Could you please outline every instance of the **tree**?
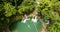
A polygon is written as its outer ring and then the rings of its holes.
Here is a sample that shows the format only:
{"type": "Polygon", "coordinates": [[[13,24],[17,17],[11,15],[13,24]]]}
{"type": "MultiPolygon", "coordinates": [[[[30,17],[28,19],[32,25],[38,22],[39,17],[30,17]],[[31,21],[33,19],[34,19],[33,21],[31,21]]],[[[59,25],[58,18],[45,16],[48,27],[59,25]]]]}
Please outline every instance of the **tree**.
{"type": "Polygon", "coordinates": [[[49,19],[50,19],[50,25],[48,26],[49,28],[48,27],[49,32],[59,32],[60,28],[59,29],[60,25],[59,22],[60,24],[60,1],[58,0],[41,0],[39,5],[37,6],[39,14],[41,15],[39,16],[43,16],[43,20],[44,18],[49,19]]]}
{"type": "Polygon", "coordinates": [[[0,0],[0,28],[2,31],[3,32],[3,29],[5,32],[9,32],[9,26],[11,25],[11,23],[18,21],[18,20],[21,20],[23,16],[28,13],[28,14],[31,13],[34,9],[35,6],[34,5],[35,0],[0,0]],[[29,12],[29,13],[28,12],[29,12]]]}

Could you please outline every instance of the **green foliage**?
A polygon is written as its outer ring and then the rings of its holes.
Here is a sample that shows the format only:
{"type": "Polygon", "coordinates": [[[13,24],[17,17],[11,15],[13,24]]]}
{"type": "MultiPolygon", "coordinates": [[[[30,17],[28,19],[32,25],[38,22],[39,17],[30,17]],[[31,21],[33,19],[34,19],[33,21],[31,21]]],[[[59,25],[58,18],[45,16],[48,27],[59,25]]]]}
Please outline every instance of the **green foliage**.
{"type": "Polygon", "coordinates": [[[25,14],[29,12],[30,11],[32,11],[34,7],[32,6],[19,6],[19,10],[17,11],[21,14],[24,14],[25,12],[25,14]]]}
{"type": "Polygon", "coordinates": [[[30,6],[34,4],[35,0],[26,0],[24,1],[23,1],[21,5],[28,6],[30,6]]]}
{"type": "Polygon", "coordinates": [[[3,5],[1,3],[0,5],[0,11],[4,10],[3,9],[3,5]]]}
{"type": "Polygon", "coordinates": [[[49,1],[43,1],[45,2],[41,1],[37,8],[38,8],[38,12],[42,12],[40,13],[47,18],[53,17],[51,16],[52,14],[50,13],[54,12],[52,10],[52,3],[49,1]]]}
{"type": "Polygon", "coordinates": [[[35,8],[37,7],[38,11],[37,11],[41,17],[42,16],[44,17],[42,18],[51,19],[50,23],[51,23],[48,29],[49,29],[50,32],[60,32],[60,1],[58,0],[40,0],[40,4],[38,5],[36,5],[35,0],[2,0],[2,2],[0,4],[0,21],[1,19],[0,24],[0,28],[3,28],[1,29],[5,28],[6,30],[7,25],[8,27],[10,23],[17,21],[23,18],[23,15],[31,13],[34,9],[35,8]]]}
{"type": "Polygon", "coordinates": [[[9,17],[7,16],[11,16],[15,14],[16,14],[16,10],[14,6],[13,7],[10,3],[6,3],[4,4],[5,16],[9,17]]]}
{"type": "Polygon", "coordinates": [[[41,16],[45,16],[42,18],[51,19],[50,21],[50,25],[48,29],[49,29],[49,32],[60,32],[60,1],[56,0],[41,0],[40,4],[37,6],[38,10],[39,13],[43,15],[41,16]]]}
{"type": "Polygon", "coordinates": [[[0,1],[1,3],[0,3],[0,29],[6,29],[7,27],[9,27],[10,24],[16,21],[21,20],[23,18],[23,15],[31,13],[33,11],[35,6],[34,5],[35,0],[2,0],[0,1]],[[1,1],[2,1],[2,2],[1,1]]]}
{"type": "Polygon", "coordinates": [[[20,6],[18,6],[18,12],[21,14],[25,14],[32,11],[35,6],[34,5],[34,0],[26,0],[22,2],[20,6]]]}

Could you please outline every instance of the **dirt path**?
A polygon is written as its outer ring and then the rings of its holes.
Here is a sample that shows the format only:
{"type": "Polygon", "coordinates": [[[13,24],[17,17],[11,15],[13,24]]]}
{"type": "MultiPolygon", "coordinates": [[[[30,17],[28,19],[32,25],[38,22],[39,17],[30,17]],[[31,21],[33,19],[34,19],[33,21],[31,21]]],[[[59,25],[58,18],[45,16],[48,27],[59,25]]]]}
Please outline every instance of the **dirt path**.
{"type": "Polygon", "coordinates": [[[43,22],[43,19],[40,19],[41,22],[43,27],[42,26],[41,32],[47,32],[47,28],[46,30],[47,24],[43,22]]]}

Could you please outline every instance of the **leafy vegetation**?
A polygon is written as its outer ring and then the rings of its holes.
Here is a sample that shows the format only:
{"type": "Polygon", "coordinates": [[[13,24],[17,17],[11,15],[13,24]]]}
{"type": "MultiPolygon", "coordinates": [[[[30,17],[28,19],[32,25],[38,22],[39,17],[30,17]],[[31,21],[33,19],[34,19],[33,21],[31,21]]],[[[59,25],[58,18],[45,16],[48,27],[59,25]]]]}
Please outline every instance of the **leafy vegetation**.
{"type": "Polygon", "coordinates": [[[43,20],[45,17],[45,19],[49,19],[50,21],[50,25],[48,26],[49,32],[59,32],[60,28],[60,23],[59,25],[60,21],[60,1],[58,0],[41,0],[39,5],[37,6],[38,10],[38,11],[40,14],[40,16],[43,16],[43,20]]]}
{"type": "Polygon", "coordinates": [[[1,30],[6,30],[7,26],[9,29],[9,25],[14,22],[18,20],[21,20],[24,16],[26,13],[27,15],[34,11],[35,7],[36,8],[38,9],[37,13],[38,11],[38,15],[43,17],[43,20],[45,18],[50,20],[50,25],[49,23],[48,30],[51,32],[60,32],[60,0],[40,0],[40,4],[36,5],[35,1],[37,0],[0,0],[0,30],[3,31],[1,30]]]}
{"type": "Polygon", "coordinates": [[[9,32],[7,31],[6,30],[9,30],[9,25],[12,25],[10,24],[18,20],[21,20],[25,14],[28,14],[32,12],[34,9],[34,1],[36,0],[0,0],[0,26],[1,32],[4,32],[2,30],[4,30],[6,31],[5,32],[9,32]],[[28,13],[28,12],[29,12],[29,13],[28,13]]]}

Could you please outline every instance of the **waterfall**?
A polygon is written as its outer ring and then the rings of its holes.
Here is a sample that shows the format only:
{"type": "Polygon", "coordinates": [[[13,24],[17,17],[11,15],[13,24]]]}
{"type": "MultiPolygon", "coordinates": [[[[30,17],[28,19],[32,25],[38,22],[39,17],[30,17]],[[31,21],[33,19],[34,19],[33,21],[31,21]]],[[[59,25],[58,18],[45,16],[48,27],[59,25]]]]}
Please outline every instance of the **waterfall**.
{"type": "MultiPolygon", "coordinates": [[[[27,20],[29,20],[31,19],[26,16],[27,17],[20,22],[25,23],[26,23],[27,20]]],[[[37,16],[36,16],[32,18],[32,20],[35,24],[36,23],[38,19],[37,20],[37,16]]]]}
{"type": "Polygon", "coordinates": [[[25,15],[24,19],[20,22],[25,23],[26,23],[27,20],[31,20],[25,15]]]}
{"type": "Polygon", "coordinates": [[[37,21],[37,17],[36,15],[33,19],[32,17],[32,21],[36,23],[37,21]]]}

